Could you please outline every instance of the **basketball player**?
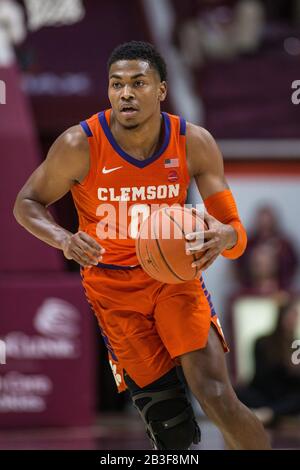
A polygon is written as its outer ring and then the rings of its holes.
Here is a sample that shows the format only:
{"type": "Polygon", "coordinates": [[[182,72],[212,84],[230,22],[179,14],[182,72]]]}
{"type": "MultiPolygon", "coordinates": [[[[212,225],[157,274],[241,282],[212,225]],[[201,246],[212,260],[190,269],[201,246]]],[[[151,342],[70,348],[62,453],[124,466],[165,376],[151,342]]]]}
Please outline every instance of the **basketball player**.
{"type": "MultiPolygon", "coordinates": [[[[195,178],[207,210],[205,217],[209,228],[206,232],[205,254],[196,264],[203,270],[207,269],[220,254],[231,259],[241,256],[246,246],[246,233],[240,221],[234,199],[224,177],[222,157],[213,137],[207,131],[176,116],[161,112],[160,106],[167,93],[165,61],[149,43],[131,41],[118,47],[113,51],[108,63],[109,82],[108,93],[111,107],[68,129],[54,142],[45,161],[36,169],[18,195],[14,210],[17,221],[36,237],[62,251],[66,258],[79,262],[86,295],[97,317],[109,354],[109,358],[119,391],[129,389],[133,400],[144,422],[155,449],[186,449],[200,440],[200,432],[184,389],[176,373],[176,365],[181,366],[188,385],[208,417],[220,428],[229,449],[269,449],[268,439],[259,421],[237,398],[229,381],[224,355],[227,346],[218,320],[202,278],[175,285],[161,283],[149,277],[138,264],[135,249],[137,215],[153,204],[184,204],[190,178],[195,178]],[[70,190],[72,194],[79,218],[79,232],[72,234],[57,224],[48,211],[48,206],[64,196],[70,190]]],[[[189,253],[200,251],[199,232],[189,234],[189,253]]]]}

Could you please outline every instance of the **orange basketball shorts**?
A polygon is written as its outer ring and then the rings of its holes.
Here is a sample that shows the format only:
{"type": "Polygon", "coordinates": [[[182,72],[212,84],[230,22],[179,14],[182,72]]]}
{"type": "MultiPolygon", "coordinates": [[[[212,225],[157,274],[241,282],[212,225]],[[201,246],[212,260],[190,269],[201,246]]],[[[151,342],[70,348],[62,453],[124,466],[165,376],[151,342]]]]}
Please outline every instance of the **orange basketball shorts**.
{"type": "Polygon", "coordinates": [[[215,327],[223,346],[225,353],[228,348],[218,319],[202,278],[179,284],[164,284],[149,277],[140,266],[130,269],[111,269],[96,266],[88,269],[82,269],[82,279],[87,298],[97,318],[105,344],[108,350],[110,363],[119,392],[124,391],[126,387],[123,374],[125,370],[130,377],[141,387],[148,385],[159,378],[180,363],[179,359],[182,354],[206,347],[211,322],[215,327]]]}

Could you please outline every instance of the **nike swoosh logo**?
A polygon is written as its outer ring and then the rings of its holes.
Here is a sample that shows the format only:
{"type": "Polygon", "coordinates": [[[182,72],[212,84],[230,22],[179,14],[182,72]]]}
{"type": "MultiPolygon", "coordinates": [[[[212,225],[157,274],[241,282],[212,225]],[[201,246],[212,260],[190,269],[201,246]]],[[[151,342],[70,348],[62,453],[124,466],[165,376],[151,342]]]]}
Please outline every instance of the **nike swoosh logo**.
{"type": "Polygon", "coordinates": [[[104,167],[103,166],[102,172],[103,174],[107,174],[117,170],[123,168],[121,165],[120,167],[110,168],[112,169],[107,169],[104,167]]]}

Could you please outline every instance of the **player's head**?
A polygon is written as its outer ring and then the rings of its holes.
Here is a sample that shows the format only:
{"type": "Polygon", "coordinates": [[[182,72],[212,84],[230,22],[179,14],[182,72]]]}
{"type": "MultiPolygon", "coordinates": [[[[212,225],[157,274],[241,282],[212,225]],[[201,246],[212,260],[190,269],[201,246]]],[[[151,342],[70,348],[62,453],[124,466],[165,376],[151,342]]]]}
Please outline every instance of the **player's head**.
{"type": "Polygon", "coordinates": [[[137,127],[148,119],[160,109],[160,102],[164,100],[166,96],[166,82],[167,74],[165,61],[152,45],[146,42],[132,41],[121,45],[114,49],[108,61],[109,84],[108,93],[109,99],[115,116],[119,123],[128,129],[137,127]]]}

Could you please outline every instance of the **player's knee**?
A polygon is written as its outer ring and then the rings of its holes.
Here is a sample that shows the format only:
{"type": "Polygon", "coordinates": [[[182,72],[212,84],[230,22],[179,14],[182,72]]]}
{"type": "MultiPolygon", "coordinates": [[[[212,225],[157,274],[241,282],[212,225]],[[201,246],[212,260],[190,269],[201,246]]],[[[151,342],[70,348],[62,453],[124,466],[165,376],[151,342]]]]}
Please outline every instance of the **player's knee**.
{"type": "Polygon", "coordinates": [[[175,368],[162,378],[147,387],[139,388],[129,376],[125,374],[125,381],[131,393],[133,401],[139,412],[145,424],[148,435],[152,441],[155,448],[172,450],[181,449],[188,449],[193,443],[197,444],[200,440],[200,430],[198,426],[191,406],[186,395],[184,387],[178,379],[175,368]]]}

